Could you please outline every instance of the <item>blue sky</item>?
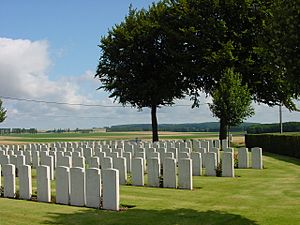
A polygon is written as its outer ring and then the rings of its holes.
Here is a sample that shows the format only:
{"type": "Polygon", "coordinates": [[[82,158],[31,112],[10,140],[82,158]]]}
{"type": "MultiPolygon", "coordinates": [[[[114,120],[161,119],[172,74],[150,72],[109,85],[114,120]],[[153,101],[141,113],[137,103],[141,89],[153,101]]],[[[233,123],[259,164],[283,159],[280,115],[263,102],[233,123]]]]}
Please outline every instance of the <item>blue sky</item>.
{"type": "Polygon", "coordinates": [[[0,14],[0,18],[1,36],[16,39],[20,38],[34,41],[39,40],[48,40],[50,47],[50,56],[54,64],[50,69],[49,73],[53,79],[62,75],[67,76],[74,76],[74,74],[82,74],[87,68],[92,69],[96,68],[97,63],[99,56],[99,48],[97,47],[101,36],[105,35],[109,29],[117,23],[121,22],[128,11],[129,5],[132,4],[134,8],[148,7],[153,1],[151,0],[138,0],[134,1],[122,0],[112,0],[108,1],[94,0],[82,1],[84,0],[45,0],[47,1],[33,0],[25,1],[19,0],[1,1],[0,14]]]}
{"type": "MultiPolygon", "coordinates": [[[[113,25],[122,21],[126,15],[130,4],[137,8],[147,7],[154,1],[150,0],[112,0],[108,1],[92,0],[85,1],[81,0],[26,0],[12,0],[6,1],[0,0],[0,96],[5,96],[53,101],[89,104],[116,105],[104,91],[95,91],[101,84],[93,78],[100,54],[99,44],[101,36],[105,35],[113,25]]],[[[109,126],[116,124],[139,123],[150,123],[150,116],[148,108],[141,112],[131,108],[113,108],[66,106],[18,101],[3,99],[4,106],[8,111],[8,118],[0,127],[36,127],[40,129],[65,128],[83,128],[109,126]]],[[[163,123],[176,123],[217,121],[209,111],[206,104],[197,109],[186,107],[161,108],[158,112],[158,122],[163,123]]],[[[271,108],[264,105],[255,105],[256,115],[247,121],[254,122],[264,122],[269,123],[278,121],[278,107],[271,108]]],[[[284,108],[283,113],[283,121],[300,121],[300,113],[290,113],[284,108]]],[[[192,105],[188,99],[177,101],[178,104],[192,105]]],[[[203,96],[202,103],[211,101],[203,96]]]]}

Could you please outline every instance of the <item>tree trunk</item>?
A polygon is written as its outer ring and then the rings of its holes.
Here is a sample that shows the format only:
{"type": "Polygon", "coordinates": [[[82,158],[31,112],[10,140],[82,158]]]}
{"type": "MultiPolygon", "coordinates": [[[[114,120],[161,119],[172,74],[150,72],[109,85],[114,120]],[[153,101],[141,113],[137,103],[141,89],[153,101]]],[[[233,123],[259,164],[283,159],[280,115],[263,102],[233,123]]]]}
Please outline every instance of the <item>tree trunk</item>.
{"type": "Polygon", "coordinates": [[[221,140],[225,140],[227,138],[227,134],[228,128],[226,122],[222,117],[220,120],[219,138],[221,140]]]}
{"type": "Polygon", "coordinates": [[[157,142],[159,140],[158,135],[158,126],[156,113],[157,111],[157,107],[156,105],[152,105],[151,110],[152,127],[152,140],[153,142],[157,142]]]}

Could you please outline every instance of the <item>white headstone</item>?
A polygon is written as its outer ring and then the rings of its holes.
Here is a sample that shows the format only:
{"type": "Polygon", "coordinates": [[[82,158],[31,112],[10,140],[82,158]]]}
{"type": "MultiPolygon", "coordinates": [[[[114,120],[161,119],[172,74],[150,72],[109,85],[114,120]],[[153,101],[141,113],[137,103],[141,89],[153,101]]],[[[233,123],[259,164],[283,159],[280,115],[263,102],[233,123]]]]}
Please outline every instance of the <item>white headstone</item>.
{"type": "Polygon", "coordinates": [[[228,140],[227,139],[223,139],[222,141],[221,139],[221,145],[223,151],[224,149],[228,148],[228,140]]]}
{"type": "Polygon", "coordinates": [[[72,166],[75,167],[85,168],[85,158],[80,156],[79,157],[75,156],[72,156],[72,166]]]}
{"type": "Polygon", "coordinates": [[[119,157],[114,160],[114,169],[120,170],[119,171],[119,184],[123,185],[127,183],[127,174],[126,159],[123,157],[119,157]]]}
{"type": "Polygon", "coordinates": [[[19,167],[18,176],[19,174],[19,191],[20,199],[30,200],[32,195],[32,181],[31,170],[31,166],[27,165],[26,165],[19,167]]]}
{"type": "Polygon", "coordinates": [[[1,155],[0,158],[0,165],[2,165],[2,166],[6,164],[10,164],[10,156],[8,155],[1,155]]]}
{"type": "Polygon", "coordinates": [[[131,169],[132,165],[131,166],[132,162],[132,153],[130,152],[124,152],[123,155],[126,159],[127,172],[130,173],[131,173],[131,169]]]}
{"type": "Polygon", "coordinates": [[[50,168],[47,166],[38,166],[37,169],[37,201],[42,202],[51,202],[51,195],[50,176],[50,168]]]}
{"type": "Polygon", "coordinates": [[[148,186],[153,187],[159,187],[160,185],[160,163],[158,158],[149,158],[148,161],[147,169],[148,175],[148,186]]]}
{"type": "Polygon", "coordinates": [[[115,210],[118,211],[119,209],[119,203],[120,199],[119,192],[119,171],[115,169],[104,169],[103,172],[103,209],[111,210],[115,210]]]}
{"type": "Polygon", "coordinates": [[[193,176],[201,176],[202,174],[202,164],[201,153],[197,152],[193,152],[191,153],[192,165],[192,170],[193,176]]]}
{"type": "Polygon", "coordinates": [[[50,179],[53,180],[54,180],[54,161],[53,156],[46,155],[42,157],[41,160],[41,165],[48,166],[50,171],[50,179]]]}
{"type": "Polygon", "coordinates": [[[234,154],[230,152],[223,152],[222,157],[222,176],[225,177],[234,177],[234,154]]]}
{"type": "Polygon", "coordinates": [[[57,162],[57,166],[62,166],[71,168],[72,166],[72,158],[69,156],[60,156],[59,158],[58,156],[57,162]]]}
{"type": "Polygon", "coordinates": [[[101,196],[101,176],[100,169],[96,168],[91,168],[86,170],[86,205],[87,207],[96,208],[100,208],[101,196]]]}
{"type": "Polygon", "coordinates": [[[190,159],[180,159],[178,162],[178,187],[181,189],[187,189],[192,190],[193,188],[192,171],[192,160],[190,159]]]}
{"type": "Polygon", "coordinates": [[[56,170],[56,203],[68,205],[69,204],[70,192],[70,169],[67,167],[57,167],[56,170]]]}
{"type": "Polygon", "coordinates": [[[90,168],[95,168],[99,169],[100,163],[99,157],[93,156],[95,157],[91,157],[90,160],[90,165],[89,163],[90,168]]]}
{"type": "Polygon", "coordinates": [[[220,163],[220,150],[218,148],[212,147],[210,150],[210,152],[216,153],[217,158],[217,162],[220,163]]]}
{"type": "Polygon", "coordinates": [[[263,169],[262,151],[262,149],[257,147],[256,147],[251,149],[252,157],[252,168],[257,169],[263,169]]]}
{"type": "Polygon", "coordinates": [[[177,184],[176,186],[176,160],[173,158],[166,158],[164,159],[163,172],[163,187],[168,188],[176,188],[177,184]]]}
{"type": "Polygon", "coordinates": [[[5,164],[7,165],[3,165],[3,169],[4,183],[4,197],[13,198],[14,198],[16,193],[15,176],[15,165],[11,164],[5,164]]]}
{"type": "Polygon", "coordinates": [[[204,158],[205,156],[205,163],[206,175],[209,176],[216,176],[217,162],[217,158],[216,153],[208,152],[209,153],[205,153],[204,158]]]}
{"type": "Polygon", "coordinates": [[[82,168],[76,167],[74,167],[70,169],[70,204],[76,206],[84,206],[86,203],[85,194],[86,196],[85,189],[85,170],[82,168]]]}
{"type": "Polygon", "coordinates": [[[238,168],[249,168],[249,157],[248,148],[238,148],[238,168]]]}
{"type": "Polygon", "coordinates": [[[135,186],[144,186],[144,164],[143,166],[144,160],[141,158],[133,158],[132,161],[132,185],[135,186]]]}

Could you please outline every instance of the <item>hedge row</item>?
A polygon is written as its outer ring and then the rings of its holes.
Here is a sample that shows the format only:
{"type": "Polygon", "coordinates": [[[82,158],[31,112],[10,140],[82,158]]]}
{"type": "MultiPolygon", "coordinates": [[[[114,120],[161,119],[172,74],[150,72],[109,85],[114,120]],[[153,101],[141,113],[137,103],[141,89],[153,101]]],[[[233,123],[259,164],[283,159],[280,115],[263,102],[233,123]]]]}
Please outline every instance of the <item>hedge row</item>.
{"type": "Polygon", "coordinates": [[[255,147],[259,147],[263,148],[263,151],[284,155],[300,158],[300,134],[298,135],[292,135],[284,134],[280,135],[276,134],[248,134],[246,135],[245,136],[245,141],[246,147],[250,148],[255,147]]]}

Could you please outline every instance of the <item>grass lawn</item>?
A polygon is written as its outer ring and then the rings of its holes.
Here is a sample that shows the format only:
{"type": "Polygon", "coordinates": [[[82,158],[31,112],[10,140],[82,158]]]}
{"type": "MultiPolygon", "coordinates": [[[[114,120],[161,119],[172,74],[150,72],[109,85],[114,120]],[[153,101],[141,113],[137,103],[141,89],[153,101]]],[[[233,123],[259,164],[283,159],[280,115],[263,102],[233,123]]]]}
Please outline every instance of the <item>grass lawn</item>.
{"type": "Polygon", "coordinates": [[[0,198],[0,225],[23,224],[61,224],[88,225],[95,224],[108,225],[117,224],[140,225],[167,225],[171,224],[184,225],[213,225],[217,224],[236,225],[295,225],[300,224],[300,160],[292,158],[270,154],[265,154],[264,158],[265,170],[243,169],[236,170],[236,178],[202,177],[194,177],[194,190],[192,191],[156,188],[121,186],[121,204],[135,206],[125,211],[116,212],[50,204],[0,198]]]}

